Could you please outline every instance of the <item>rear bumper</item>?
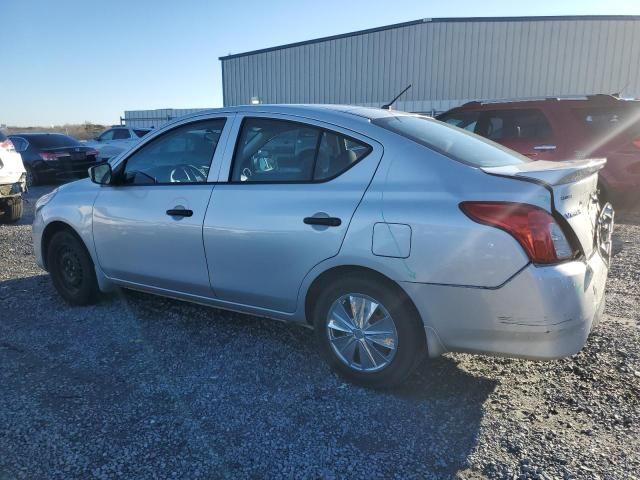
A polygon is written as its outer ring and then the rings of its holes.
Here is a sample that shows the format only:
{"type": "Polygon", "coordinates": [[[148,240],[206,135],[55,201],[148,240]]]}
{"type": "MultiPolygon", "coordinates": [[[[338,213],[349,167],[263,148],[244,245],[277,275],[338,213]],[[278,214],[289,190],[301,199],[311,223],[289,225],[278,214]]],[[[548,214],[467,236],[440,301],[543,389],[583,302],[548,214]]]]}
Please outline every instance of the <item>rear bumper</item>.
{"type": "Polygon", "coordinates": [[[574,261],[554,266],[540,267],[528,265],[505,285],[496,289],[476,288],[407,283],[402,285],[416,305],[424,321],[427,334],[435,335],[438,341],[429,341],[431,357],[447,351],[468,352],[543,360],[565,357],[577,353],[584,346],[593,324],[597,322],[603,305],[608,266],[598,252],[587,261],[574,261]]]}
{"type": "Polygon", "coordinates": [[[96,159],[91,161],[71,162],[59,162],[53,161],[47,162],[41,161],[31,164],[32,171],[41,179],[63,180],[83,178],[87,177],[89,168],[99,163],[96,159]]]}

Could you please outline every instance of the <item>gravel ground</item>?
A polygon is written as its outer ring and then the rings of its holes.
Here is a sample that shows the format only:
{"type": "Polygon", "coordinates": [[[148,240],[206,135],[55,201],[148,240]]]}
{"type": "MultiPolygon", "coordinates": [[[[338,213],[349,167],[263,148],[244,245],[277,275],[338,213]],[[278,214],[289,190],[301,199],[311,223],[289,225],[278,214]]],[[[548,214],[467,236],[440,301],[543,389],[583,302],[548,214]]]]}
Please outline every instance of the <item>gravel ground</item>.
{"type": "Polygon", "coordinates": [[[335,376],[319,358],[309,329],[136,293],[120,292],[91,307],[69,307],[58,298],[45,274],[34,263],[30,236],[33,202],[50,187],[32,189],[25,217],[19,225],[0,225],[0,478],[327,478],[640,478],[640,215],[619,216],[615,237],[616,253],[608,287],[606,317],[594,331],[585,349],[573,358],[543,363],[453,354],[425,363],[417,375],[399,390],[378,392],[355,387],[335,376]]]}

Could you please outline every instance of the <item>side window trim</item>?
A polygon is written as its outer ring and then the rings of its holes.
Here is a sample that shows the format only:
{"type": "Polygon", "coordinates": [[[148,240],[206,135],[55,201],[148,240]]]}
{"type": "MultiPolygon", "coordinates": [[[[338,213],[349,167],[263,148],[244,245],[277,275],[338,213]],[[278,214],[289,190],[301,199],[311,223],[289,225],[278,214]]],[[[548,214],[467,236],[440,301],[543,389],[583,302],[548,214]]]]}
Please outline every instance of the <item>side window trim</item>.
{"type": "Polygon", "coordinates": [[[233,123],[235,123],[235,113],[226,113],[219,115],[213,115],[200,118],[189,119],[183,122],[176,124],[172,124],[155,132],[156,134],[139,143],[136,147],[125,156],[119,159],[112,167],[115,172],[120,173],[124,170],[129,159],[149,144],[179,128],[197,123],[215,120],[223,120],[224,122],[221,134],[215,149],[211,157],[210,166],[206,181],[202,182],[169,182],[142,184],[117,184],[113,186],[117,188],[126,187],[144,187],[169,186],[180,186],[209,185],[219,183],[211,179],[218,175],[213,173],[214,165],[218,163],[217,169],[220,168],[220,159],[223,155],[227,144],[230,130],[233,123]]]}
{"type": "Polygon", "coordinates": [[[305,122],[304,119],[297,120],[293,120],[289,118],[280,118],[273,116],[266,115],[262,116],[248,115],[244,115],[240,120],[239,126],[237,130],[226,182],[218,182],[233,185],[257,185],[280,184],[316,184],[328,182],[344,174],[371,154],[374,150],[373,145],[364,141],[344,133],[322,126],[312,123],[305,122]],[[290,180],[251,182],[236,181],[232,180],[236,159],[236,155],[246,120],[268,120],[286,122],[300,125],[307,128],[317,129],[319,133],[315,151],[311,180],[306,181],[300,180],[290,180]],[[347,168],[330,177],[325,178],[318,180],[314,179],[317,159],[322,138],[325,132],[343,137],[348,140],[364,145],[368,151],[361,157],[347,168]]]}

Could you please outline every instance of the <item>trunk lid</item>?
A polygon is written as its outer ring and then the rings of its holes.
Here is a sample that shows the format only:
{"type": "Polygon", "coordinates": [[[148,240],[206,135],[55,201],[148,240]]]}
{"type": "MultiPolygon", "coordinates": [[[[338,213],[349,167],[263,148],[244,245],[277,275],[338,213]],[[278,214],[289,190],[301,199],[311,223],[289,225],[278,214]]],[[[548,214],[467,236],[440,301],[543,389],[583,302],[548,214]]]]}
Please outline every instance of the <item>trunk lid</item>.
{"type": "Polygon", "coordinates": [[[587,257],[591,255],[596,245],[596,232],[598,225],[600,210],[598,198],[598,171],[606,164],[606,159],[589,159],[558,162],[546,161],[538,161],[506,166],[481,168],[488,174],[510,177],[526,181],[534,181],[543,184],[553,192],[553,207],[565,220],[571,228],[587,257]]]}

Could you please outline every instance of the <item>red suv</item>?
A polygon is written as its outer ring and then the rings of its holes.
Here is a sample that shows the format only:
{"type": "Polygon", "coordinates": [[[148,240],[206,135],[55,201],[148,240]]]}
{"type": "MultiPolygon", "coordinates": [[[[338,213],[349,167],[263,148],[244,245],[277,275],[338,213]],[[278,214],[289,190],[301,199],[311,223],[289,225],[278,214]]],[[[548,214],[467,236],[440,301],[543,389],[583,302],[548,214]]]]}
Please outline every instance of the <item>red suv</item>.
{"type": "Polygon", "coordinates": [[[640,101],[622,99],[608,95],[595,95],[591,96],[470,102],[441,114],[437,118],[442,121],[473,132],[501,144],[535,160],[563,160],[587,158],[607,158],[607,163],[600,176],[601,195],[612,202],[627,203],[640,201],[640,101]]]}

